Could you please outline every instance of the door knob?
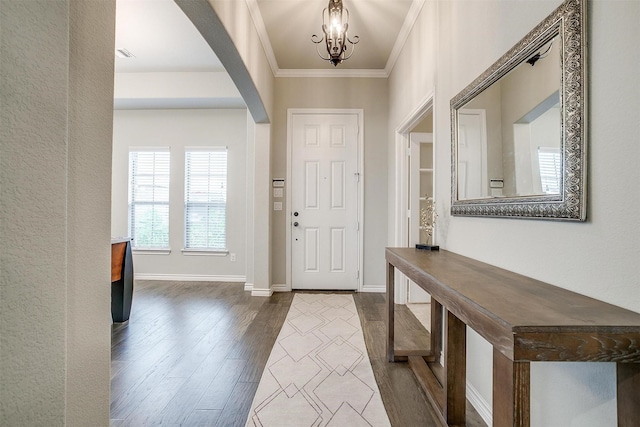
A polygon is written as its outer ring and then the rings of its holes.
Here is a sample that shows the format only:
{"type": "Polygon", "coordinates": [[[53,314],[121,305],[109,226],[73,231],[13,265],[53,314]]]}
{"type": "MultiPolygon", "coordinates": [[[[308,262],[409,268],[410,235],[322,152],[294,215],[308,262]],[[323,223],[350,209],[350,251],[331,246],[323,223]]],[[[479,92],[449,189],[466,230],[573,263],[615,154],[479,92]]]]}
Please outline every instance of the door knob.
{"type": "Polygon", "coordinates": [[[295,222],[293,223],[294,227],[298,227],[299,223],[297,222],[295,222]]]}
{"type": "Polygon", "coordinates": [[[296,218],[299,214],[297,211],[293,213],[293,214],[296,218]]]}

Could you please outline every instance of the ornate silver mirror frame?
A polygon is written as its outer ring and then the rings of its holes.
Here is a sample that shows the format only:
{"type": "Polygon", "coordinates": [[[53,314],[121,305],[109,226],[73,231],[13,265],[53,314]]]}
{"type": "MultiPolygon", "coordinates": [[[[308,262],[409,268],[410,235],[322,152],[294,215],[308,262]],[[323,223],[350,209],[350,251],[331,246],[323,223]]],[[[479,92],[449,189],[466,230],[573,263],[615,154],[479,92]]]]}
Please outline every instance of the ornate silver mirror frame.
{"type": "Polygon", "coordinates": [[[486,71],[451,100],[452,150],[452,204],[451,211],[452,215],[532,218],[585,221],[586,217],[586,156],[587,146],[586,133],[587,129],[586,34],[586,0],[567,0],[486,71]],[[549,44],[554,38],[560,41],[561,80],[559,86],[561,173],[558,194],[542,194],[522,196],[471,198],[459,198],[458,142],[459,138],[458,111],[476,98],[479,94],[504,77],[517,66],[529,60],[549,44]]]}

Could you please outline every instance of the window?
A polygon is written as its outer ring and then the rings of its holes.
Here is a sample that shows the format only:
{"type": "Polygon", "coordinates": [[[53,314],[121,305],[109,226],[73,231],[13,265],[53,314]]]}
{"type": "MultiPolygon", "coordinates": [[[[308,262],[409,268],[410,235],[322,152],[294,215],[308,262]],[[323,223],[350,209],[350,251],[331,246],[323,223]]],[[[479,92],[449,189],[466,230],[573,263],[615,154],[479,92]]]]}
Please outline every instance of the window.
{"type": "Polygon", "coordinates": [[[538,147],[538,155],[539,167],[542,189],[545,194],[560,194],[560,189],[562,162],[561,152],[559,148],[543,147],[538,147]]]}
{"type": "Polygon", "coordinates": [[[185,249],[197,249],[226,251],[226,210],[227,188],[227,147],[193,149],[185,152],[185,249]]]}
{"type": "Polygon", "coordinates": [[[132,247],[138,249],[169,249],[169,193],[170,153],[168,149],[161,150],[129,151],[129,233],[133,240],[132,247]]]}

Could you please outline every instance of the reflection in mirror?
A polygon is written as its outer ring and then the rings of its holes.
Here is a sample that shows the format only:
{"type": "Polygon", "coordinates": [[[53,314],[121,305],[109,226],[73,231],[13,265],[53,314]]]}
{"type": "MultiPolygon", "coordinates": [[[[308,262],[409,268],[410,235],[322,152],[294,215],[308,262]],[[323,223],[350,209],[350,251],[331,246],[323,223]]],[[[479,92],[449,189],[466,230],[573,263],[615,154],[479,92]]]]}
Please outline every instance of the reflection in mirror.
{"type": "Polygon", "coordinates": [[[452,121],[452,214],[457,215],[507,216],[585,220],[586,145],[585,130],[586,93],[585,70],[586,57],[584,4],[582,0],[566,0],[561,6],[535,28],[522,40],[451,101],[452,121]]]}
{"type": "Polygon", "coordinates": [[[538,56],[533,65],[525,61],[463,106],[458,111],[458,196],[459,200],[551,194],[559,194],[560,182],[560,170],[555,170],[555,184],[551,183],[548,167],[549,153],[560,154],[561,142],[561,121],[559,105],[560,69],[560,55],[555,38],[540,48],[544,55],[536,53],[533,57],[538,56]]]}

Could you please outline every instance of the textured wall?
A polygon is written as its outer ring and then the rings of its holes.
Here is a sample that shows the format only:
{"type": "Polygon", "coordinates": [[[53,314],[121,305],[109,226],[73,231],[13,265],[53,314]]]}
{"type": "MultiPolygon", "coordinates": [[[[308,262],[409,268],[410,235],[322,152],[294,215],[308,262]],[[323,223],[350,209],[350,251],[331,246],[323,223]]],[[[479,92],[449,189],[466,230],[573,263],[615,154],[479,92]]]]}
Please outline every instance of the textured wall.
{"type": "Polygon", "coordinates": [[[10,426],[108,425],[109,412],[110,307],[109,268],[110,251],[109,232],[111,125],[115,1],[21,1],[3,0],[0,4],[1,50],[1,119],[2,123],[0,220],[3,245],[0,261],[0,323],[1,339],[0,424],[10,426]]]}
{"type": "MultiPolygon", "coordinates": [[[[277,98],[274,110],[272,156],[272,177],[277,178],[286,178],[287,156],[287,108],[349,108],[364,109],[364,282],[365,286],[384,287],[384,257],[386,217],[386,173],[387,93],[387,79],[314,78],[277,78],[276,83],[277,98]]],[[[272,229],[272,284],[284,284],[286,276],[286,236],[287,216],[285,210],[273,212],[272,229]]]]}
{"type": "MultiPolygon", "coordinates": [[[[638,145],[640,96],[636,70],[640,64],[637,46],[640,35],[636,17],[640,15],[640,3],[636,1],[614,1],[597,0],[589,3],[589,149],[588,219],[586,223],[573,223],[533,220],[457,217],[449,216],[451,163],[449,101],[559,5],[561,1],[456,1],[434,2],[437,19],[437,56],[416,56],[420,28],[415,29],[391,76],[390,102],[391,130],[397,125],[395,118],[402,118],[416,106],[416,100],[427,93],[422,75],[435,75],[436,100],[435,113],[437,202],[439,206],[438,242],[446,249],[477,259],[636,311],[640,311],[640,263],[640,229],[635,224],[640,203],[634,184],[640,182],[640,171],[636,164],[640,154],[638,145]],[[406,86],[415,88],[418,94],[406,97],[406,86]]],[[[532,427],[596,426],[611,425],[615,416],[615,370],[613,364],[533,363],[532,368],[532,427]]],[[[482,351],[482,345],[473,345],[480,351],[469,355],[476,370],[487,371],[491,366],[491,354],[482,351]]],[[[490,390],[485,384],[478,384],[476,390],[490,390]]],[[[432,41],[425,37],[423,44],[428,47],[432,41]]]]}

